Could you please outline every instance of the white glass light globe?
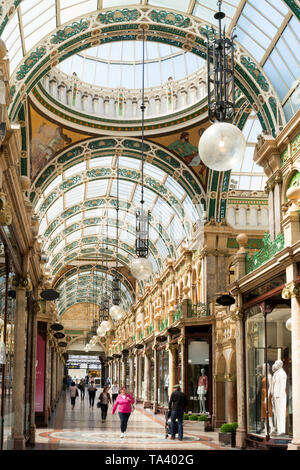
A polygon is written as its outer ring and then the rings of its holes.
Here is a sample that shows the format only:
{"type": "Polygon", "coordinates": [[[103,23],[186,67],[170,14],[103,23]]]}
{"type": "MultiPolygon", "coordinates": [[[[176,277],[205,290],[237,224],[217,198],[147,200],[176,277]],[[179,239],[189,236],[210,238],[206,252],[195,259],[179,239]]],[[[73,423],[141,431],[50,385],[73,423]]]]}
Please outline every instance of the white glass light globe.
{"type": "Polygon", "coordinates": [[[132,260],[130,264],[130,269],[133,276],[137,279],[142,281],[146,280],[150,277],[153,272],[153,267],[151,262],[148,258],[140,257],[132,260]]]}
{"type": "Polygon", "coordinates": [[[100,327],[102,326],[103,331],[107,332],[108,331],[110,330],[111,326],[109,322],[110,321],[105,320],[101,323],[100,327]]]}
{"type": "Polygon", "coordinates": [[[122,317],[124,312],[121,306],[119,305],[113,305],[110,309],[109,313],[110,313],[111,318],[116,321],[120,320],[122,317]]]}
{"type": "Polygon", "coordinates": [[[232,169],[240,169],[241,164],[245,151],[246,145],[246,141],[243,134],[240,129],[232,124],[224,122],[214,122],[202,135],[199,144],[199,156],[203,163],[212,170],[221,171],[226,171],[232,169]]]}
{"type": "Polygon", "coordinates": [[[291,316],[290,319],[289,317],[285,324],[286,328],[290,331],[292,330],[291,320],[291,316]]]}

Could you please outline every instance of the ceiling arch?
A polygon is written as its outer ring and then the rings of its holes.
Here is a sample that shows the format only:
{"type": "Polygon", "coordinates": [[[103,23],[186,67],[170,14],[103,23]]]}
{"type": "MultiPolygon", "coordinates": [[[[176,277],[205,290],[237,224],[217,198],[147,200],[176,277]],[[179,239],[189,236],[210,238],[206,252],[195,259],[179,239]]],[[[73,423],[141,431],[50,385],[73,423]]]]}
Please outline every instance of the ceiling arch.
{"type": "MultiPolygon", "coordinates": [[[[208,22],[187,13],[176,14],[172,11],[159,7],[159,10],[149,5],[142,8],[138,5],[126,8],[113,8],[107,10],[92,12],[80,24],[81,18],[72,18],[73,23],[66,24],[62,27],[54,28],[44,39],[40,41],[25,55],[21,66],[17,66],[12,76],[13,103],[10,110],[10,114],[13,120],[17,116],[24,94],[29,92],[47,71],[72,54],[96,45],[123,39],[140,39],[139,23],[147,23],[149,29],[146,34],[148,41],[160,41],[172,44],[205,58],[205,50],[206,28],[208,22]]],[[[248,50],[236,43],[236,83],[246,93],[250,101],[262,115],[269,132],[277,133],[281,125],[285,123],[285,117],[283,113],[281,104],[271,82],[259,63],[255,59],[248,50]]],[[[195,7],[201,2],[196,2],[195,7]]]]}

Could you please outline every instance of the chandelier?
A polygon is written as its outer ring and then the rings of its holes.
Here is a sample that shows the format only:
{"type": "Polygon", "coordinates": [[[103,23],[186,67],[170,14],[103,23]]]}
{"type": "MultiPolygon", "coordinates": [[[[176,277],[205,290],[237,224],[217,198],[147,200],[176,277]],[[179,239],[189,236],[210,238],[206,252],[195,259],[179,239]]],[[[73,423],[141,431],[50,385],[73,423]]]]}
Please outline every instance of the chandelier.
{"type": "Polygon", "coordinates": [[[119,230],[118,231],[119,225],[119,155],[117,155],[117,193],[116,216],[116,274],[113,278],[112,285],[112,306],[109,312],[112,319],[116,321],[120,320],[122,318],[124,311],[120,305],[121,297],[121,292],[120,281],[117,276],[118,270],[118,248],[119,240],[118,236],[119,230]]]}
{"type": "Polygon", "coordinates": [[[145,110],[144,97],[145,53],[145,32],[143,27],[143,38],[142,45],[143,43],[142,68],[142,102],[140,107],[142,114],[142,167],[141,172],[142,176],[141,191],[141,208],[136,211],[136,252],[137,258],[135,258],[131,261],[130,268],[132,275],[137,279],[143,281],[148,279],[151,275],[153,271],[153,265],[147,257],[149,252],[149,234],[150,212],[144,210],[144,116],[145,110]]]}
{"type": "Polygon", "coordinates": [[[213,17],[219,22],[219,36],[217,37],[214,29],[206,33],[207,37],[207,83],[208,105],[208,114],[209,120],[213,123],[202,135],[199,144],[199,155],[204,164],[213,170],[222,171],[226,171],[235,167],[239,167],[242,161],[246,146],[246,142],[242,132],[232,123],[234,116],[235,109],[234,86],[234,40],[237,35],[232,35],[230,39],[225,37],[225,27],[222,32],[221,22],[225,15],[221,10],[222,1],[220,0],[217,3],[219,10],[213,17]]]}

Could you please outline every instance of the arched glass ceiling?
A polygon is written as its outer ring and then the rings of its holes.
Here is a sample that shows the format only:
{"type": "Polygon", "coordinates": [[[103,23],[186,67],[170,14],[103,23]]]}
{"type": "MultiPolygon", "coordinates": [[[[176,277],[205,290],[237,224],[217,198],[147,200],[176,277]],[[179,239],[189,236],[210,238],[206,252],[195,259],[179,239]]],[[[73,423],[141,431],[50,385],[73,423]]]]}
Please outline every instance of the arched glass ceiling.
{"type": "MultiPolygon", "coordinates": [[[[104,169],[108,167],[115,168],[116,163],[115,158],[106,156],[84,161],[71,166],[58,175],[44,190],[34,207],[40,221],[40,235],[43,240],[44,249],[49,256],[50,270],[55,276],[63,265],[73,262],[101,255],[100,241],[104,241],[107,233],[106,222],[108,217],[109,231],[109,258],[115,260],[116,244],[116,174],[109,178],[91,178],[90,169],[104,169]]],[[[146,184],[144,190],[144,208],[151,210],[150,239],[150,256],[155,272],[160,271],[167,256],[176,257],[176,250],[184,238],[188,239],[191,235],[192,226],[200,217],[200,209],[195,206],[180,184],[162,170],[146,162],[144,166],[145,179],[148,175],[151,186],[146,184]]],[[[119,238],[120,242],[119,261],[124,265],[128,265],[135,252],[135,210],[140,207],[141,191],[140,180],[141,160],[122,156],[119,160],[119,196],[120,200],[119,223],[119,238]]]]}
{"type": "MultiPolygon", "coordinates": [[[[284,107],[286,118],[289,119],[299,105],[299,99],[291,96],[298,84],[299,74],[299,22],[288,7],[293,2],[281,0],[223,0],[223,9],[226,15],[224,23],[229,35],[236,25],[237,40],[247,51],[250,56],[257,60],[274,86],[284,107]]],[[[194,15],[205,23],[216,24],[213,16],[217,9],[217,0],[138,0],[134,2],[119,0],[23,0],[18,3],[16,10],[10,17],[1,36],[6,43],[12,72],[14,71],[24,56],[30,51],[35,49],[42,38],[52,33],[55,29],[76,19],[81,19],[100,8],[108,8],[147,5],[155,7],[163,7],[194,15]]],[[[17,2],[8,0],[3,8],[7,12],[17,2]]],[[[292,5],[293,11],[299,11],[296,5],[292,5]]]]}
{"type": "Polygon", "coordinates": [[[257,136],[262,133],[262,128],[260,123],[254,112],[248,117],[248,118],[243,129],[243,133],[246,140],[246,148],[244,156],[240,166],[232,169],[231,175],[230,188],[233,189],[244,190],[263,191],[267,179],[261,166],[257,165],[253,160],[254,151],[257,140],[257,136]]]}
{"type": "MultiPolygon", "coordinates": [[[[63,275],[55,285],[60,295],[56,303],[59,315],[62,315],[66,309],[77,303],[89,303],[99,306],[107,287],[107,292],[110,299],[112,298],[112,284],[113,278],[112,274],[106,274],[97,264],[97,268],[91,264],[89,268],[84,266],[82,270],[73,270],[63,275]]],[[[121,286],[121,300],[120,304],[125,311],[129,310],[134,301],[134,297],[133,290],[123,283],[121,278],[120,288],[121,286]]],[[[91,307],[86,309],[91,313],[96,312],[96,310],[91,307]]]]}
{"type": "MultiPolygon", "coordinates": [[[[69,75],[75,73],[80,80],[84,81],[96,86],[113,88],[117,87],[133,89],[141,88],[142,80],[142,41],[120,41],[105,44],[95,47],[74,55],[62,62],[58,67],[60,70],[69,75]]],[[[145,42],[145,87],[150,88],[164,85],[171,76],[175,80],[179,80],[195,72],[205,64],[204,60],[191,53],[185,53],[179,48],[165,44],[150,42],[145,42]]]]}

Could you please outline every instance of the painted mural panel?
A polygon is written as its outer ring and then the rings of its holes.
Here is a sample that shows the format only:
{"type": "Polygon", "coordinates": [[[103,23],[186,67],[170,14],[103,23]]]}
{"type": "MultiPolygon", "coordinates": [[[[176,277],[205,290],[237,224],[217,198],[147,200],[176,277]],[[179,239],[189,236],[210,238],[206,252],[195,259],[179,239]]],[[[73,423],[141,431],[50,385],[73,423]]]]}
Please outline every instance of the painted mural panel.
{"type": "Polygon", "coordinates": [[[72,144],[90,137],[91,135],[75,132],[49,120],[38,112],[30,105],[30,145],[31,167],[31,178],[33,179],[52,158],[56,154],[72,144]]]}

